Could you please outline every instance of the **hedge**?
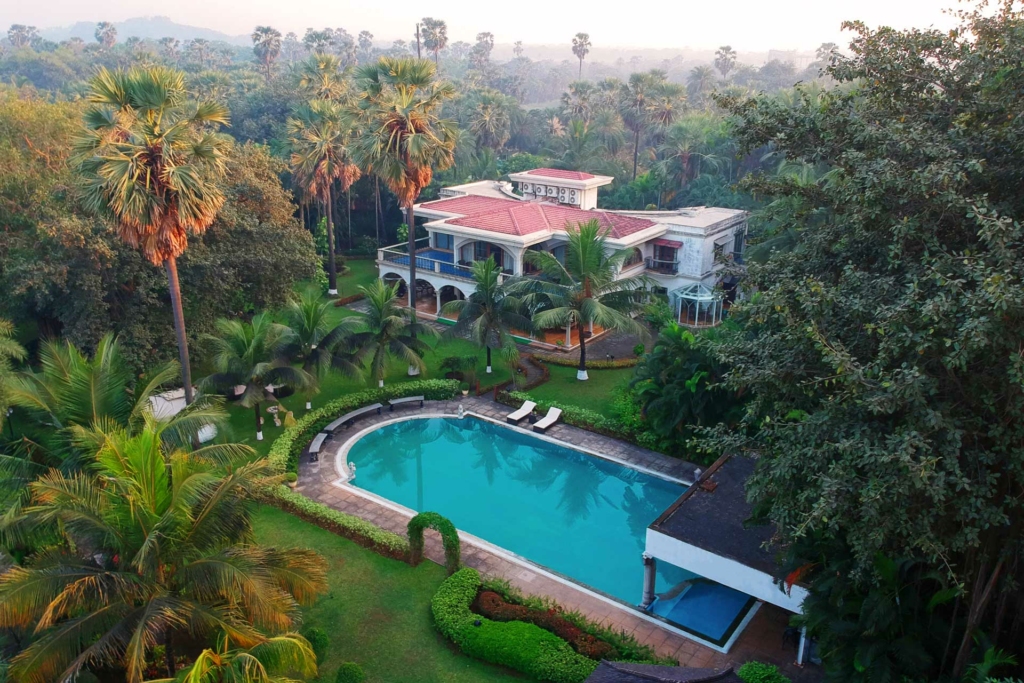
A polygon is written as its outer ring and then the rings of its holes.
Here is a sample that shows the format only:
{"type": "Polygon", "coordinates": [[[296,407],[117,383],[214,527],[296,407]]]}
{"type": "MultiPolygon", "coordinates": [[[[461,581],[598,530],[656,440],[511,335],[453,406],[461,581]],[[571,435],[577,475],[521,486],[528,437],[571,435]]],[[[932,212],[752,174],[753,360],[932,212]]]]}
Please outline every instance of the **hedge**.
{"type": "Polygon", "coordinates": [[[790,679],[780,672],[777,666],[755,661],[744,663],[735,674],[745,683],[790,683],[790,679]]]}
{"type": "Polygon", "coordinates": [[[262,501],[303,519],[308,522],[349,539],[382,555],[405,561],[409,560],[409,545],[405,538],[383,529],[361,518],[332,509],[326,505],[310,499],[284,485],[262,489],[258,497],[262,501]]]}
{"type": "Polygon", "coordinates": [[[481,585],[479,573],[473,568],[464,568],[452,575],[442,583],[431,602],[431,609],[435,624],[440,632],[459,647],[467,656],[511,668],[539,680],[554,683],[582,683],[594,670],[599,663],[574,651],[568,643],[536,625],[520,621],[496,622],[473,613],[470,607],[481,585]]]}
{"type": "MultiPolygon", "coordinates": [[[[587,369],[614,369],[632,367],[636,366],[640,359],[636,357],[627,357],[629,358],[610,359],[588,359],[586,363],[587,369]]],[[[538,361],[555,365],[570,367],[578,367],[579,363],[579,359],[568,355],[560,354],[554,354],[536,353],[532,355],[538,361]]]]}
{"type": "Polygon", "coordinates": [[[543,413],[548,411],[552,407],[556,407],[562,410],[561,419],[567,424],[621,439],[630,437],[623,432],[622,426],[618,421],[591,410],[568,404],[539,401],[527,393],[518,391],[499,393],[496,400],[511,407],[518,407],[528,400],[537,402],[537,409],[543,413]]]}
{"type": "Polygon", "coordinates": [[[437,531],[441,536],[444,549],[446,569],[449,575],[454,574],[459,569],[461,562],[461,543],[456,529],[450,520],[438,513],[426,511],[418,514],[410,520],[407,526],[407,534],[409,539],[410,555],[409,563],[416,567],[422,559],[424,542],[423,532],[427,528],[431,528],[437,531]]]}
{"type": "Polygon", "coordinates": [[[365,294],[360,292],[358,293],[336,299],[333,305],[336,307],[341,307],[354,302],[359,301],[365,298],[365,294]]]}
{"type": "Polygon", "coordinates": [[[323,407],[311,411],[299,419],[295,425],[284,430],[271,446],[268,455],[271,465],[283,472],[296,472],[299,457],[313,437],[328,424],[342,415],[363,406],[391,399],[423,394],[426,400],[449,400],[460,393],[460,383],[454,380],[429,379],[399,383],[381,388],[354,393],[327,403],[323,407]]]}

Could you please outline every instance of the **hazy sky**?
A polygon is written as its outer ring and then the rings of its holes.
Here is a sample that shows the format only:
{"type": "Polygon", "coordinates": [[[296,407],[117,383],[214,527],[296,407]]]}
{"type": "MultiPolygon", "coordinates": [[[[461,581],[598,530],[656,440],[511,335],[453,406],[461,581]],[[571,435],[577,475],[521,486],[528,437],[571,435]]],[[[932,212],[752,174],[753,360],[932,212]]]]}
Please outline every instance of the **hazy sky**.
{"type": "Polygon", "coordinates": [[[158,6],[135,0],[0,0],[0,27],[19,22],[44,28],[82,21],[120,20],[152,14],[166,15],[176,22],[212,28],[231,34],[245,34],[258,24],[270,24],[284,31],[303,32],[306,27],[343,27],[353,33],[366,28],[383,40],[412,37],[415,20],[427,15],[442,18],[448,22],[450,40],[472,41],[477,31],[492,31],[500,44],[523,40],[527,44],[569,42],[576,31],[589,31],[594,45],[663,48],[713,48],[726,43],[739,50],[811,49],[828,40],[846,45],[839,25],[845,19],[860,19],[872,26],[915,27],[948,27],[952,20],[941,11],[956,4],[956,0],[645,0],[553,0],[449,0],[434,3],[421,0],[386,0],[355,2],[348,0],[179,0],[158,6]]]}

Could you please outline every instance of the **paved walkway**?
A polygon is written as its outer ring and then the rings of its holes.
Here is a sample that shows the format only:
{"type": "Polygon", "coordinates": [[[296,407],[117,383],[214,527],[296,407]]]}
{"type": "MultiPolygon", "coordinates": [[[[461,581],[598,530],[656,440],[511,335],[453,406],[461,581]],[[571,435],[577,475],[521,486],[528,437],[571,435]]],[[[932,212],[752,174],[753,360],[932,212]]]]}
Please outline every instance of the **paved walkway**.
{"type": "MultiPolygon", "coordinates": [[[[638,612],[600,598],[570,583],[557,580],[529,565],[521,564],[478,544],[465,542],[462,551],[462,562],[488,576],[506,579],[526,594],[544,597],[557,603],[567,610],[578,611],[592,620],[633,635],[637,640],[653,648],[659,655],[674,658],[683,666],[698,667],[737,665],[753,660],[777,664],[794,682],[807,683],[820,680],[822,672],[816,667],[797,668],[794,664],[795,644],[783,646],[782,637],[790,615],[775,606],[763,604],[728,654],[722,654],[640,616],[638,612]]],[[[463,397],[451,401],[427,403],[424,408],[403,408],[364,418],[326,443],[319,463],[309,463],[305,452],[300,459],[298,491],[335,509],[358,516],[404,537],[410,515],[359,494],[353,488],[335,485],[340,475],[335,470],[335,454],[356,433],[395,416],[422,413],[457,414],[460,403],[468,411],[499,419],[509,412],[509,408],[483,398],[463,397]]],[[[553,438],[686,481],[690,482],[695,465],[600,435],[559,423],[546,432],[553,438]]],[[[436,532],[427,531],[425,556],[443,565],[443,550],[436,532]]],[[[638,557],[637,572],[643,571],[638,557]]]]}

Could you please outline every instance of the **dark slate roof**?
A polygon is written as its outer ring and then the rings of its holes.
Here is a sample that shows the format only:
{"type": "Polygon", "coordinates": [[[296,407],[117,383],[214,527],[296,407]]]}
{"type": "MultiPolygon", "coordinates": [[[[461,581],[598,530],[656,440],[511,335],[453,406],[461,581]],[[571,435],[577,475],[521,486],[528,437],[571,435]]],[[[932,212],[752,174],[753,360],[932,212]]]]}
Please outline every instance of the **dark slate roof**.
{"type": "Polygon", "coordinates": [[[773,574],[777,568],[772,552],[764,549],[764,545],[773,535],[771,526],[745,526],[751,516],[753,507],[746,501],[745,482],[754,470],[755,460],[746,457],[725,455],[717,461],[674,503],[651,525],[652,529],[684,542],[737,562],[768,574],[773,574]]]}
{"type": "Polygon", "coordinates": [[[734,673],[731,667],[726,669],[692,668],[618,662],[602,661],[585,683],[741,683],[741,679],[734,673]]]}

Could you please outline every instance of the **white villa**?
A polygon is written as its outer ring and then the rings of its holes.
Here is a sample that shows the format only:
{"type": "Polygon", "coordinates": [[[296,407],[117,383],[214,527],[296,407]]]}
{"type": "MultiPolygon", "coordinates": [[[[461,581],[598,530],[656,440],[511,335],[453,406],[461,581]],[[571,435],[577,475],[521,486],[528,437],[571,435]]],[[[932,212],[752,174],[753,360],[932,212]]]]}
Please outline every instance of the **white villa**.
{"type": "MultiPolygon", "coordinates": [[[[424,219],[428,237],[419,241],[416,252],[417,277],[416,288],[417,309],[435,315],[444,303],[472,292],[470,264],[491,255],[509,276],[531,275],[531,266],[523,259],[528,250],[544,250],[558,256],[566,249],[566,226],[597,219],[606,230],[609,248],[634,250],[620,271],[623,277],[647,276],[669,295],[669,300],[681,324],[703,327],[719,324],[735,283],[723,282],[724,257],[741,260],[748,214],[740,210],[699,206],[671,211],[614,211],[597,209],[597,189],[611,183],[614,178],[575,171],[542,168],[509,175],[512,182],[482,181],[442,189],[440,199],[415,205],[415,214],[424,219]]],[[[380,276],[387,281],[408,279],[409,254],[405,244],[379,249],[377,260],[380,276]]],[[[566,346],[575,346],[571,331],[567,331],[566,346]]]]}

